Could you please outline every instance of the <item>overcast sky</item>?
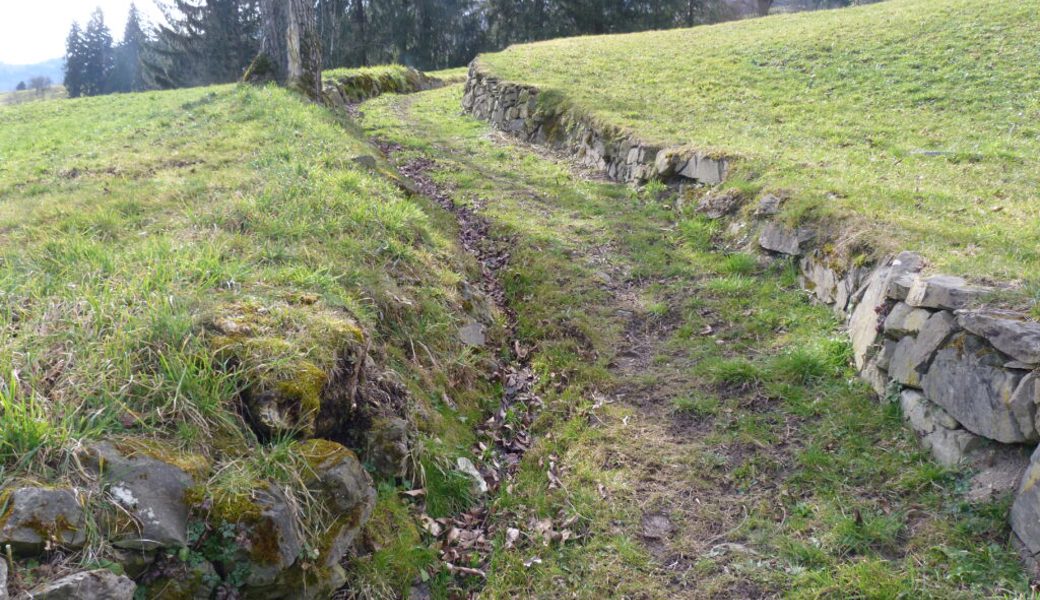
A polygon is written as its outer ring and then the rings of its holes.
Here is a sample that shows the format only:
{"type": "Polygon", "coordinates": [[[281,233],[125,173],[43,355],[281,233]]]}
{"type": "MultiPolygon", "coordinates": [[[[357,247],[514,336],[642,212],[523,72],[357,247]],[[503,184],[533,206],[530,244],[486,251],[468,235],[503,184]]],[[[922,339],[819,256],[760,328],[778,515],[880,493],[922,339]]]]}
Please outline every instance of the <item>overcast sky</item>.
{"type": "MultiPolygon", "coordinates": [[[[96,6],[104,12],[105,21],[117,42],[121,39],[131,0],[0,0],[0,63],[17,64],[30,64],[64,56],[65,40],[73,21],[78,21],[83,27],[96,6]]],[[[161,15],[152,0],[137,0],[136,5],[146,19],[155,20],[161,15]]]]}

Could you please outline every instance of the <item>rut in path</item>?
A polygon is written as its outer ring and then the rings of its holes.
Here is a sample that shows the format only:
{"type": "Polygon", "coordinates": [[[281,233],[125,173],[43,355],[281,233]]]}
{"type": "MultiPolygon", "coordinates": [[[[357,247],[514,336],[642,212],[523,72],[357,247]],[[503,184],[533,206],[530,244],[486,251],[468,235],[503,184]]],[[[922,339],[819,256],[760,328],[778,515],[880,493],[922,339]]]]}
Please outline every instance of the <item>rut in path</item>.
{"type": "MultiPolygon", "coordinates": [[[[923,571],[921,549],[946,541],[935,533],[951,525],[942,511],[953,482],[926,478],[935,472],[900,425],[875,404],[866,388],[852,380],[842,344],[824,334],[835,326],[829,311],[808,304],[783,266],[746,255],[732,257],[711,248],[712,227],[684,231],[691,217],[673,195],[634,191],[602,180],[539,148],[519,144],[458,113],[458,89],[381,100],[362,107],[362,123],[373,135],[390,141],[398,168],[418,182],[420,191],[457,216],[462,246],[481,262],[489,290],[509,316],[511,334],[521,340],[525,365],[541,365],[543,380],[537,384],[548,418],[532,422],[531,447],[524,461],[548,470],[541,482],[506,477],[509,493],[497,499],[482,518],[485,531],[519,530],[506,548],[485,548],[491,554],[480,561],[485,597],[774,598],[790,594],[810,567],[822,574],[810,597],[840,597],[848,590],[872,590],[885,576],[912,590],[929,591],[930,578],[946,579],[947,564],[923,571]],[[541,536],[533,507],[547,505],[576,520],[570,540],[541,536]],[[885,569],[839,585],[833,582],[864,564],[885,569]],[[910,475],[929,483],[927,503],[899,477],[910,475]]],[[[999,526],[953,541],[969,548],[1004,542],[999,526]]],[[[920,596],[954,597],[937,587],[920,596]]],[[[962,597],[978,597],[966,586],[962,597]]]]}

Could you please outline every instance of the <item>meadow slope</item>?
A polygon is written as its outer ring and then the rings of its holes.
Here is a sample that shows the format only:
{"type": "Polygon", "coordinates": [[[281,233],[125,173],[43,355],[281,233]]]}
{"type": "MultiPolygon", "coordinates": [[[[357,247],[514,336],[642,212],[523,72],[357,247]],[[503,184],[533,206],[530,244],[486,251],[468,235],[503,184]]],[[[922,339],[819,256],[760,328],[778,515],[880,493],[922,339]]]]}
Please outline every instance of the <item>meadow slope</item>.
{"type": "Polygon", "coordinates": [[[783,214],[789,221],[828,220],[833,238],[855,248],[875,251],[921,250],[941,272],[1026,283],[1026,293],[1036,298],[1040,263],[1040,129],[1040,70],[1040,1],[990,2],[983,0],[893,0],[857,8],[776,16],[684,30],[556,40],[512,47],[477,59],[482,68],[506,80],[535,85],[560,101],[603,121],[628,128],[647,141],[688,146],[742,158],[729,183],[751,196],[765,190],[790,197],[783,214]]]}

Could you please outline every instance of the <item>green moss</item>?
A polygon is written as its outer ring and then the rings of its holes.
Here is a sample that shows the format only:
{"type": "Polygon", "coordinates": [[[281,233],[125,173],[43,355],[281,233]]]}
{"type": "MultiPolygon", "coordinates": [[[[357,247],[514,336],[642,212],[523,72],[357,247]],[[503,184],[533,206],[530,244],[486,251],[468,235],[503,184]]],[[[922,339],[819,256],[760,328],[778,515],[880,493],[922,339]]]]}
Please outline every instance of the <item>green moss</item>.
{"type": "Polygon", "coordinates": [[[295,450],[309,465],[312,469],[316,469],[323,465],[327,465],[341,462],[345,460],[357,460],[356,455],[352,451],[338,443],[327,440],[315,438],[299,442],[294,446],[295,450]]]}
{"type": "Polygon", "coordinates": [[[275,386],[275,390],[286,399],[299,404],[300,408],[300,414],[299,418],[301,422],[307,422],[313,419],[320,409],[322,391],[328,380],[326,372],[311,363],[304,362],[298,366],[297,374],[291,379],[278,382],[275,386]]]}

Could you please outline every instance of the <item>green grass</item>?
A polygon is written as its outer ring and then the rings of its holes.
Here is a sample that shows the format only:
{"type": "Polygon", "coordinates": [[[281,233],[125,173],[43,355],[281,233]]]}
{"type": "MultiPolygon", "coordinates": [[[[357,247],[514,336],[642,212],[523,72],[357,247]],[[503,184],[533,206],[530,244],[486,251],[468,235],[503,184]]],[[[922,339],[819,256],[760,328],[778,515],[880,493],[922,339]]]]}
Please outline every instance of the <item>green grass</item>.
{"type": "MultiPolygon", "coordinates": [[[[287,389],[313,401],[319,384],[364,332],[378,366],[393,369],[413,394],[413,409],[423,411],[422,435],[437,443],[416,445],[419,462],[450,465],[474,443],[471,423],[480,422],[494,389],[481,377],[491,351],[464,348],[457,336],[457,327],[477,315],[462,284],[479,272],[457,245],[454,220],[428,202],[405,195],[385,161],[370,170],[354,158],[379,152],[328,111],[275,87],[225,86],[211,88],[32,103],[0,108],[0,469],[6,486],[26,479],[83,485],[69,460],[72,450],[95,439],[131,439],[161,446],[164,456],[190,452],[205,458],[208,495],[234,497],[268,481],[296,490],[306,465],[289,437],[258,438],[242,418],[239,397],[243,390],[287,389]]],[[[446,514],[466,503],[450,473],[434,480],[429,500],[446,514]]],[[[384,492],[380,510],[400,513],[407,502],[384,492]]],[[[85,558],[105,557],[106,547],[97,539],[85,558]]],[[[419,566],[404,575],[398,567],[394,578],[414,580],[419,566]]]]}
{"type": "Polygon", "coordinates": [[[788,194],[785,218],[841,221],[831,232],[844,244],[883,251],[909,249],[923,252],[938,271],[1037,284],[1040,270],[1040,128],[1040,70],[1040,1],[992,2],[985,0],[893,0],[857,8],[776,16],[684,30],[556,40],[516,47],[478,59],[491,73],[558,93],[566,102],[600,120],[628,128],[649,141],[690,146],[741,158],[731,177],[744,188],[788,194]]]}
{"type": "Polygon", "coordinates": [[[492,557],[484,597],[642,597],[943,598],[1012,597],[1028,593],[1028,582],[1007,546],[1007,501],[971,505],[960,498],[965,476],[939,467],[922,452],[893,405],[879,405],[868,388],[856,380],[834,316],[826,308],[811,305],[797,287],[797,270],[792,263],[761,264],[742,254],[722,254],[711,247],[719,225],[697,216],[676,213],[671,199],[656,201],[617,186],[575,178],[564,166],[490,138],[486,125],[458,114],[458,87],[405,97],[385,97],[366,103],[364,125],[373,135],[403,144],[403,157],[423,155],[437,160],[437,177],[461,204],[479,204],[496,238],[508,240],[512,260],[503,277],[522,339],[536,349],[531,359],[542,378],[546,408],[535,425],[538,441],[524,459],[511,489],[493,500],[492,513],[500,528],[519,526],[524,540],[532,520],[576,515],[579,538],[563,544],[522,541],[512,549],[499,546],[492,557]],[[622,374],[610,367],[629,342],[624,314],[602,284],[608,278],[621,288],[647,286],[636,294],[641,328],[659,332],[652,361],[638,373],[622,374]],[[640,537],[640,518],[649,508],[670,514],[677,530],[665,554],[656,557],[640,537]],[[552,456],[560,466],[563,488],[550,488],[544,465],[552,456]],[[633,406],[617,398],[621,392],[641,403],[633,406]]]}

